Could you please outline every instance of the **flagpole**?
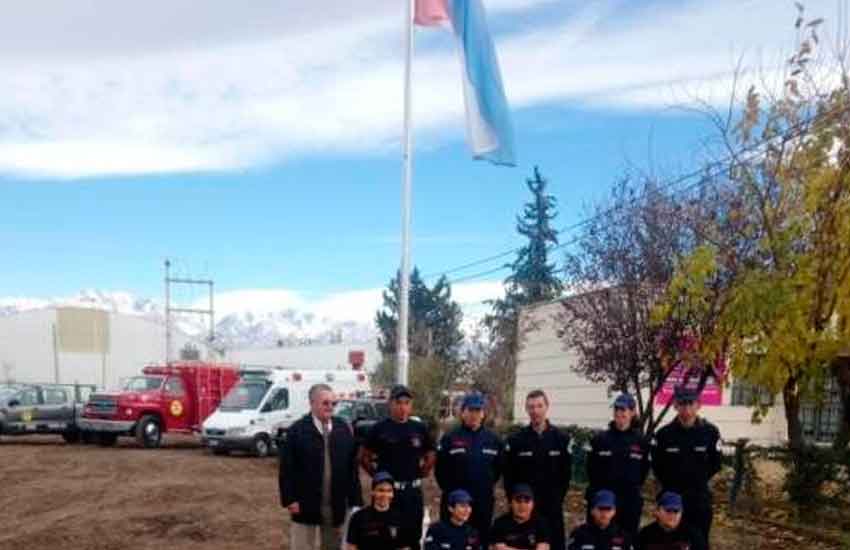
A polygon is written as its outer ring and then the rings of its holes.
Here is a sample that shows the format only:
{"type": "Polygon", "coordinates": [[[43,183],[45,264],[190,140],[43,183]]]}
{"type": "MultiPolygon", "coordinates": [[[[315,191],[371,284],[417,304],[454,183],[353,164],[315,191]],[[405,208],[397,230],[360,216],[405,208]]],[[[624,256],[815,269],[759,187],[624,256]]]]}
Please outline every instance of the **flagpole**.
{"type": "Polygon", "coordinates": [[[415,0],[407,0],[406,19],[406,47],[404,97],[404,118],[403,173],[401,199],[401,264],[399,272],[399,310],[397,360],[397,382],[406,385],[408,381],[409,352],[408,347],[409,299],[410,273],[410,236],[411,214],[412,160],[412,66],[414,27],[413,22],[415,0]]]}

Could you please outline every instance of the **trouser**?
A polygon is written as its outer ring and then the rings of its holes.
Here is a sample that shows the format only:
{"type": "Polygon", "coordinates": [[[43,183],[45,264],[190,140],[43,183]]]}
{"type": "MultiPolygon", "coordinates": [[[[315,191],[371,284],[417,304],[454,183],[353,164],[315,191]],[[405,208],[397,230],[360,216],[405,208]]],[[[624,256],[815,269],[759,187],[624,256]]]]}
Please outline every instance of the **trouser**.
{"type": "MultiPolygon", "coordinates": [[[[493,518],[494,500],[492,494],[488,495],[481,495],[470,492],[473,500],[472,505],[472,511],[469,519],[467,523],[477,530],[481,541],[481,549],[489,548],[489,533],[493,518]]],[[[440,513],[441,520],[448,521],[450,517],[448,509],[448,494],[452,491],[447,491],[442,494],[441,500],[440,513]]]]}
{"type": "Polygon", "coordinates": [[[538,515],[545,521],[549,537],[550,550],[566,550],[566,535],[564,521],[563,498],[550,497],[536,500],[535,505],[535,509],[538,515]]]}
{"type": "Polygon", "coordinates": [[[410,550],[419,550],[422,538],[422,527],[424,514],[423,497],[421,488],[417,487],[407,487],[404,489],[396,489],[391,506],[399,514],[402,529],[409,533],[409,540],[416,541],[410,550]]]}
{"type": "Polygon", "coordinates": [[[290,548],[301,550],[339,550],[342,539],[342,526],[335,527],[328,523],[323,523],[319,525],[313,525],[291,522],[290,529],[290,548]]]}
{"type": "Polygon", "coordinates": [[[712,496],[707,487],[703,490],[686,492],[681,493],[683,501],[683,510],[682,521],[698,529],[704,538],[706,544],[706,548],[709,548],[709,535],[713,519],[713,515],[712,496]]]}
{"type": "MultiPolygon", "coordinates": [[[[643,499],[639,488],[628,488],[626,489],[608,489],[615,493],[616,503],[616,514],[614,520],[621,528],[635,539],[638,533],[642,514],[643,504],[643,499]]],[[[587,505],[587,521],[591,522],[590,511],[590,504],[592,497],[600,488],[592,487],[588,487],[585,494],[587,505]]]]}

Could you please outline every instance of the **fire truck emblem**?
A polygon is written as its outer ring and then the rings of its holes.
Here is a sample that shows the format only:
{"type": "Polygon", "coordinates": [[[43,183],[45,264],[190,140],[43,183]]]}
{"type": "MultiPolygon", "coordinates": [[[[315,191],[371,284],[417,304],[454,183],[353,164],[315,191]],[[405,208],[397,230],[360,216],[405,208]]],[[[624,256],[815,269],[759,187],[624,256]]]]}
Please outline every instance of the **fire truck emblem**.
{"type": "Polygon", "coordinates": [[[170,411],[173,416],[178,417],[182,415],[183,411],[183,406],[181,402],[177,400],[173,400],[170,405],[170,411]]]}

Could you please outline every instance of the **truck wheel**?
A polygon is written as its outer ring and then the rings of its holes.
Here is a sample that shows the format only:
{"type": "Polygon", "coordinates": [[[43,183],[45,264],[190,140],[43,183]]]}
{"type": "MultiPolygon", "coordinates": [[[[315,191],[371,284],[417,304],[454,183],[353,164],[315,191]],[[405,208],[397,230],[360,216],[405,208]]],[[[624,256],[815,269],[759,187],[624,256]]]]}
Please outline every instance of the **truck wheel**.
{"type": "Polygon", "coordinates": [[[118,435],[114,433],[101,433],[97,435],[97,444],[103,447],[110,447],[115,445],[118,439],[118,435]]]}
{"type": "Polygon", "coordinates": [[[149,415],[145,415],[140,420],[136,428],[136,438],[139,444],[146,448],[159,448],[162,435],[159,421],[155,416],[149,415]]]}
{"type": "Polygon", "coordinates": [[[75,444],[80,442],[81,436],[80,431],[75,428],[74,429],[70,429],[62,433],[62,437],[65,442],[69,444],[75,444]]]}
{"type": "Polygon", "coordinates": [[[253,452],[255,456],[262,458],[268,456],[270,452],[271,446],[269,438],[264,434],[260,434],[255,436],[253,444],[253,452]]]}

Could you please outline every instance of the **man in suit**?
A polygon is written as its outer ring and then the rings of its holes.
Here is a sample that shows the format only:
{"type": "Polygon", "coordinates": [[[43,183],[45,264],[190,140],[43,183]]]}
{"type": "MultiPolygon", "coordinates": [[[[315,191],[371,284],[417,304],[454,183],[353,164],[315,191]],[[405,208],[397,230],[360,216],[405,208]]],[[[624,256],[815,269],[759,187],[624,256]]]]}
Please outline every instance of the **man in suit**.
{"type": "Polygon", "coordinates": [[[335,400],[332,389],[323,383],[310,387],[309,396],[311,412],[293,424],[288,431],[280,452],[279,487],[282,506],[291,513],[290,548],[301,550],[338,550],[341,542],[341,530],[348,508],[362,505],[355,441],[351,427],[341,418],[332,416],[335,400]]]}

